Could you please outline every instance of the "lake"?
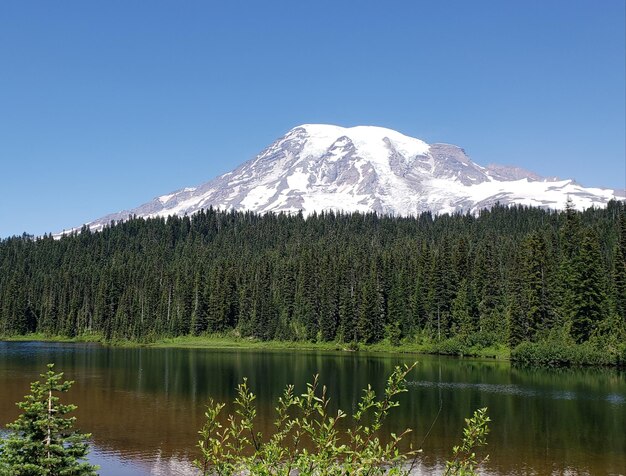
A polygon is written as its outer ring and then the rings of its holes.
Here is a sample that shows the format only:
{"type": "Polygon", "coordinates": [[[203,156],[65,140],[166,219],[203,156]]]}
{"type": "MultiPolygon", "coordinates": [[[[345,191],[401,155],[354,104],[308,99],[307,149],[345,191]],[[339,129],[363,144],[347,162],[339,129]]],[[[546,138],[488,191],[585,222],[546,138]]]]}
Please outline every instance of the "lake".
{"type": "Polygon", "coordinates": [[[486,451],[490,456],[485,473],[495,475],[546,474],[579,474],[602,475],[626,473],[626,373],[613,369],[578,369],[544,370],[518,369],[505,362],[437,357],[338,352],[139,348],[121,348],[96,345],[31,342],[0,342],[0,425],[13,421],[20,413],[15,405],[29,390],[29,382],[36,380],[49,361],[68,378],[76,381],[66,400],[77,404],[78,428],[93,434],[91,460],[102,467],[99,474],[112,476],[193,474],[191,462],[197,455],[195,446],[204,415],[204,407],[209,396],[226,403],[233,399],[235,387],[245,375],[258,398],[259,428],[265,435],[272,426],[275,402],[287,383],[294,383],[300,392],[317,372],[322,383],[328,385],[335,406],[351,413],[368,382],[379,392],[396,364],[420,362],[409,378],[408,392],[400,396],[401,406],[393,411],[385,429],[398,432],[407,427],[414,429],[410,441],[424,450],[419,467],[422,474],[436,473],[451,453],[452,446],[459,441],[465,417],[469,417],[476,408],[487,406],[492,423],[486,451]]]}

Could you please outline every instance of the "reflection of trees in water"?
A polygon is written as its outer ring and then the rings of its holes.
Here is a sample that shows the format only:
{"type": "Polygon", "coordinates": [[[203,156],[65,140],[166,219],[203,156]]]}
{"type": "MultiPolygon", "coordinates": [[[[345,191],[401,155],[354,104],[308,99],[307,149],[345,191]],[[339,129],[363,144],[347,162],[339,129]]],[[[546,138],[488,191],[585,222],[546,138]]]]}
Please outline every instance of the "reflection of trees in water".
{"type": "Polygon", "coordinates": [[[331,405],[352,412],[368,382],[380,393],[395,364],[417,360],[421,361],[410,379],[409,392],[400,396],[401,406],[391,412],[387,431],[397,431],[409,427],[416,430],[410,439],[419,446],[442,406],[442,410],[423,445],[425,464],[434,465],[449,456],[451,447],[459,438],[464,419],[477,408],[487,406],[492,420],[488,451],[491,456],[490,468],[503,472],[526,471],[533,467],[538,475],[571,466],[597,474],[616,473],[626,466],[626,437],[623,427],[626,417],[626,403],[615,396],[626,396],[626,374],[615,370],[572,369],[565,371],[533,370],[510,367],[507,363],[424,356],[394,356],[339,353],[227,350],[127,348],[108,348],[96,346],[46,345],[40,355],[35,344],[27,354],[2,354],[0,380],[0,421],[4,423],[15,419],[18,413],[14,405],[27,392],[29,383],[52,361],[72,379],[77,380],[68,397],[79,406],[77,414],[80,429],[92,433],[98,447],[134,458],[141,455],[152,460],[176,457],[181,461],[194,459],[197,432],[204,420],[204,404],[209,396],[229,404],[224,411],[229,413],[236,386],[245,375],[258,398],[259,430],[266,434],[272,431],[276,399],[288,383],[295,383],[298,392],[316,372],[332,393],[331,405]]]}

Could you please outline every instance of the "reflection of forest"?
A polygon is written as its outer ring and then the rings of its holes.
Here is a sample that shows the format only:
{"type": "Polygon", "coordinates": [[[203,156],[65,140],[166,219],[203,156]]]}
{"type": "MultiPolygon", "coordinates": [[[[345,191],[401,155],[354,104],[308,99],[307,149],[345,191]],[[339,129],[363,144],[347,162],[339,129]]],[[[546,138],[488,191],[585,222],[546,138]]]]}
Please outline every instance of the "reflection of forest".
{"type": "MultiPolygon", "coordinates": [[[[7,352],[6,346],[0,349],[0,424],[14,419],[19,414],[14,405],[28,390],[28,385],[50,360],[70,378],[77,381],[68,398],[80,407],[76,413],[82,430],[91,432],[98,446],[134,459],[152,459],[160,457],[194,458],[197,433],[203,422],[204,405],[209,395],[220,401],[231,401],[237,384],[247,375],[251,387],[258,396],[259,430],[266,434],[273,430],[274,404],[286,384],[295,382],[298,393],[315,372],[331,390],[333,409],[353,410],[368,381],[380,392],[393,366],[401,362],[411,362],[416,357],[304,352],[213,351],[194,349],[161,349],[111,348],[53,345],[16,344],[10,346],[31,345],[28,354],[7,352]]],[[[388,431],[398,431],[406,427],[415,428],[410,441],[423,448],[425,464],[433,465],[445,459],[460,435],[463,419],[478,407],[488,406],[492,422],[489,438],[490,469],[500,473],[533,472],[543,474],[573,468],[585,469],[592,474],[616,473],[626,468],[626,437],[623,429],[626,422],[626,379],[624,373],[614,370],[570,370],[562,372],[511,368],[507,363],[419,356],[420,365],[410,379],[409,392],[401,396],[401,407],[394,410],[388,426],[388,431]],[[424,437],[439,412],[440,404],[442,410],[425,442],[424,437]]]]}

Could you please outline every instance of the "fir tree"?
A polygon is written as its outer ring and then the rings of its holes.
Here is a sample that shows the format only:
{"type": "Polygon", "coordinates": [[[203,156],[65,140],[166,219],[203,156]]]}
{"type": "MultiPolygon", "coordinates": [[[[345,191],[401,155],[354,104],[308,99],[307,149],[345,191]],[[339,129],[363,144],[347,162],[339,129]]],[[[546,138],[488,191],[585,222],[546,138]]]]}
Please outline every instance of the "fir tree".
{"type": "Polygon", "coordinates": [[[521,306],[520,306],[518,298],[514,297],[511,301],[507,310],[507,320],[509,324],[508,335],[508,343],[510,348],[513,349],[524,340],[528,334],[528,322],[521,306]]]}
{"type": "Polygon", "coordinates": [[[571,333],[577,342],[583,342],[587,340],[600,322],[609,314],[606,305],[606,296],[604,292],[604,284],[603,275],[600,269],[601,257],[597,240],[597,235],[588,228],[583,234],[580,251],[574,265],[574,283],[572,324],[571,333]]]}
{"type": "Polygon", "coordinates": [[[576,312],[575,305],[576,297],[577,281],[576,268],[575,264],[578,257],[582,226],[581,223],[580,215],[576,213],[572,200],[568,197],[565,213],[563,214],[564,222],[559,231],[560,257],[558,287],[559,304],[558,304],[560,325],[571,328],[576,312]]]}
{"type": "Polygon", "coordinates": [[[615,246],[612,272],[613,284],[613,293],[614,309],[622,325],[626,327],[626,265],[623,258],[621,249],[619,246],[615,246]]]}
{"type": "Polygon", "coordinates": [[[89,449],[87,441],[89,434],[82,434],[73,428],[77,418],[65,416],[77,408],[74,404],[59,404],[59,397],[55,394],[67,392],[73,383],[72,381],[61,382],[64,373],[54,373],[54,364],[48,364],[48,372],[41,375],[43,381],[31,382],[31,393],[25,397],[24,401],[16,404],[23,412],[14,423],[6,425],[11,431],[0,447],[0,470],[12,476],[80,476],[95,475],[97,468],[84,461],[89,449]]]}
{"type": "Polygon", "coordinates": [[[408,334],[412,328],[409,320],[410,314],[410,309],[408,305],[405,286],[408,281],[404,273],[400,272],[394,277],[387,302],[387,320],[389,325],[393,327],[393,332],[398,334],[397,341],[402,336],[408,334]]]}
{"type": "Polygon", "coordinates": [[[471,312],[469,298],[469,291],[466,279],[462,279],[456,296],[452,302],[451,311],[452,328],[454,332],[466,337],[472,334],[475,330],[475,322],[471,315],[471,312]]]}
{"type": "Polygon", "coordinates": [[[345,283],[341,288],[339,299],[339,339],[343,342],[357,342],[358,338],[357,333],[354,299],[354,285],[345,283]]]}
{"type": "Polygon", "coordinates": [[[372,343],[380,341],[384,336],[384,327],[385,323],[383,298],[380,290],[376,265],[373,263],[369,277],[365,282],[361,290],[361,299],[360,303],[357,327],[359,340],[366,343],[372,343]]]}
{"type": "Polygon", "coordinates": [[[548,329],[552,327],[551,311],[549,305],[549,297],[547,273],[547,264],[548,258],[547,253],[546,244],[542,236],[537,232],[533,232],[526,239],[523,246],[524,250],[522,262],[522,278],[523,292],[526,310],[526,320],[528,324],[528,330],[533,334],[544,329],[548,329]]]}

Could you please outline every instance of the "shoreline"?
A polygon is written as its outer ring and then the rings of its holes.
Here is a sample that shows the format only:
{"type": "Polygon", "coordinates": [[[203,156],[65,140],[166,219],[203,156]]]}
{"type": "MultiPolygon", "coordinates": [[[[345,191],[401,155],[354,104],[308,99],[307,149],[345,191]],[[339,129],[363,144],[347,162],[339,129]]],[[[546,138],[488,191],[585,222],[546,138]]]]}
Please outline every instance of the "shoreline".
{"type": "Polygon", "coordinates": [[[496,362],[502,362],[534,368],[609,368],[624,369],[626,360],[619,356],[608,359],[598,354],[598,350],[586,345],[565,346],[561,348],[553,343],[525,343],[512,351],[505,346],[479,347],[458,346],[458,342],[453,339],[425,343],[403,342],[395,346],[385,340],[374,344],[330,342],[284,341],[267,341],[230,335],[181,336],[157,339],[149,342],[123,339],[107,340],[99,334],[87,334],[73,337],[63,336],[52,336],[35,333],[26,335],[0,336],[0,342],[24,342],[29,341],[71,343],[96,343],[104,346],[148,348],[187,348],[225,350],[230,349],[269,351],[317,351],[347,353],[361,353],[399,355],[436,355],[496,362]]]}
{"type": "Polygon", "coordinates": [[[402,343],[396,347],[385,341],[373,344],[359,344],[355,346],[351,343],[326,342],[286,341],[263,341],[251,338],[215,335],[199,336],[182,336],[158,339],[151,342],[143,342],[132,340],[115,340],[109,341],[96,334],[91,334],[72,337],[64,336],[50,336],[36,333],[16,336],[0,336],[0,341],[13,342],[25,342],[29,341],[71,343],[96,343],[116,347],[176,348],[231,349],[254,350],[291,350],[326,351],[356,353],[383,353],[395,355],[441,355],[450,357],[471,358],[510,362],[510,350],[503,347],[491,347],[479,349],[473,349],[468,353],[449,353],[437,351],[435,344],[402,343]]]}

